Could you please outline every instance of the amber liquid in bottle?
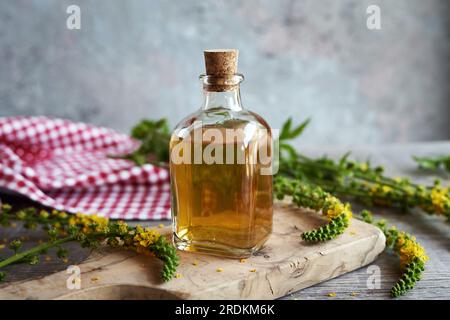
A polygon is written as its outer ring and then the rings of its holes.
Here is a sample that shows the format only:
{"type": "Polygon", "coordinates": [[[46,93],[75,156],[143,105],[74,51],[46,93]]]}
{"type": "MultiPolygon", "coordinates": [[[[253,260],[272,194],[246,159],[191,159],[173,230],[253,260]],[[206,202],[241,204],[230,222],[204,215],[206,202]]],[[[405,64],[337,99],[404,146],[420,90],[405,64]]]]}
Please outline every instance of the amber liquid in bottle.
{"type": "MultiPolygon", "coordinates": [[[[225,91],[213,91],[206,85],[205,102],[201,110],[188,117],[179,124],[172,136],[170,144],[171,156],[170,166],[174,241],[178,249],[235,257],[246,257],[258,250],[266,241],[272,231],[272,175],[262,171],[272,165],[267,160],[267,156],[271,159],[271,134],[269,126],[260,116],[241,108],[238,83],[242,80],[241,76],[232,76],[237,83],[225,91]],[[227,137],[226,131],[240,133],[231,139],[227,137]],[[213,137],[207,132],[220,133],[224,140],[213,137]],[[174,154],[185,161],[172,161],[174,154]],[[205,155],[212,155],[216,161],[208,160],[205,155]],[[260,154],[266,155],[264,162],[260,154]]],[[[215,80],[202,78],[204,82],[215,80]]]]}

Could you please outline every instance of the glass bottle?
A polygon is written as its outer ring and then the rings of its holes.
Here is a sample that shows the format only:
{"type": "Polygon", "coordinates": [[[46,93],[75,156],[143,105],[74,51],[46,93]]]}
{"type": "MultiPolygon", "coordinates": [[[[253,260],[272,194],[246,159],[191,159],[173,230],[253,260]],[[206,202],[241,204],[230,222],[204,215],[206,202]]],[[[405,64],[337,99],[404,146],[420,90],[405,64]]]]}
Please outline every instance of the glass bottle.
{"type": "Polygon", "coordinates": [[[170,144],[170,164],[172,207],[174,242],[178,249],[234,257],[246,257],[260,249],[270,235],[272,228],[272,176],[271,172],[272,152],[272,139],[270,127],[260,116],[243,108],[241,103],[239,85],[244,76],[237,73],[237,50],[205,50],[206,74],[199,76],[203,84],[204,98],[202,107],[179,123],[172,134],[170,144]]]}

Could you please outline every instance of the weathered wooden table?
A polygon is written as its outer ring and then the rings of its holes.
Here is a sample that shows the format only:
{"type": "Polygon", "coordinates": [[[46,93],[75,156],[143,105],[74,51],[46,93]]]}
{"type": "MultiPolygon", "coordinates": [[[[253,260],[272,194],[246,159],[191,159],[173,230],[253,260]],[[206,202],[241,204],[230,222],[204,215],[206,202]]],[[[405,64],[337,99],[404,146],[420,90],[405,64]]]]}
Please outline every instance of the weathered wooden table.
{"type": "MultiPolygon", "coordinates": [[[[396,210],[373,208],[374,216],[385,218],[399,229],[412,233],[425,248],[430,258],[423,278],[412,291],[399,299],[450,299],[450,226],[441,217],[429,216],[418,210],[410,213],[402,213],[396,210]]],[[[389,253],[385,252],[371,265],[284,297],[284,299],[389,299],[389,289],[399,276],[399,262],[397,257],[389,253]],[[329,293],[336,293],[332,298],[329,293]]],[[[434,142],[432,143],[419,143],[407,145],[334,147],[310,147],[299,145],[299,150],[308,155],[318,156],[326,154],[332,157],[338,157],[348,150],[352,150],[352,157],[358,160],[365,160],[370,159],[372,163],[384,165],[388,174],[394,176],[410,176],[415,182],[431,184],[437,175],[418,171],[416,165],[411,159],[411,155],[429,155],[450,154],[450,142],[434,142]]],[[[15,281],[39,277],[57,271],[63,270],[68,266],[50,254],[41,264],[35,266],[19,265],[8,269],[8,281],[15,281]]],[[[26,237],[28,243],[33,244],[43,237],[43,233],[38,231],[34,232],[24,231],[19,224],[17,228],[9,229],[0,228],[0,244],[5,240],[22,237],[26,237]]],[[[88,256],[89,252],[80,248],[75,244],[70,244],[69,248],[70,254],[69,259],[70,263],[80,262],[88,256]]],[[[0,194],[1,198],[5,201],[12,202],[17,205],[31,205],[27,200],[10,195],[0,194]]],[[[450,183],[450,176],[443,173],[438,176],[446,183],[450,183]]],[[[156,225],[162,222],[154,222],[141,223],[147,225],[156,225]]]]}

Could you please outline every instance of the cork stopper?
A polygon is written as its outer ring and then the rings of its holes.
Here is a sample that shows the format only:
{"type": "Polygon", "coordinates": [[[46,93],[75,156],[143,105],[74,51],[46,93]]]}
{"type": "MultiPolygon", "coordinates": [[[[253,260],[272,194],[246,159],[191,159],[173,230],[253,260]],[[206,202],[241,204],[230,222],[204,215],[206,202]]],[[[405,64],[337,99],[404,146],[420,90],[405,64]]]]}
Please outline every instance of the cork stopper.
{"type": "Polygon", "coordinates": [[[238,55],[238,49],[215,49],[213,50],[205,50],[204,52],[206,72],[207,75],[221,76],[226,75],[233,75],[237,73],[238,55]]]}
{"type": "Polygon", "coordinates": [[[205,50],[204,53],[206,73],[206,78],[204,82],[204,88],[208,91],[214,91],[219,92],[234,90],[238,85],[243,76],[237,77],[238,53],[238,49],[214,49],[212,50],[205,50]]]}

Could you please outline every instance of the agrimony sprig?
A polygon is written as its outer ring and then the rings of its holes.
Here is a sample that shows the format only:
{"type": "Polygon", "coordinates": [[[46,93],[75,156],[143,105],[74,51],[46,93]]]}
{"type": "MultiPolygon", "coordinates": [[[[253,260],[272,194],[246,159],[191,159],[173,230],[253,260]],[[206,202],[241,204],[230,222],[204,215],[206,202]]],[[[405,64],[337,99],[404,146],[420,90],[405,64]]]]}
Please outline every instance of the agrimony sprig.
{"type": "Polygon", "coordinates": [[[298,180],[286,178],[287,177],[277,176],[274,182],[274,193],[278,200],[281,200],[287,196],[291,197],[293,203],[300,207],[309,208],[317,211],[321,211],[326,216],[328,221],[326,224],[315,230],[304,232],[301,236],[303,240],[312,242],[325,241],[330,240],[343,233],[349,225],[352,213],[349,203],[342,203],[339,199],[324,191],[320,187],[309,185],[298,180]]]}
{"type": "MultiPolygon", "coordinates": [[[[179,263],[179,259],[173,246],[166,238],[154,229],[139,226],[133,227],[122,221],[111,222],[106,218],[93,215],[86,215],[82,214],[70,215],[64,212],[56,210],[49,212],[45,210],[38,211],[34,208],[28,208],[13,212],[11,205],[5,204],[1,206],[0,221],[5,226],[11,225],[12,221],[23,221],[26,228],[35,228],[39,226],[47,230],[49,241],[27,250],[20,251],[21,242],[17,240],[10,242],[10,248],[15,251],[13,255],[0,261],[0,269],[14,263],[26,262],[36,265],[39,261],[39,256],[52,248],[57,248],[57,257],[64,259],[67,255],[67,250],[61,246],[68,242],[76,241],[83,247],[96,248],[103,243],[113,247],[137,251],[139,253],[152,254],[163,262],[162,277],[164,281],[170,280],[173,276],[179,263]]],[[[0,271],[0,279],[5,279],[5,273],[0,271]]]]}
{"type": "Polygon", "coordinates": [[[400,265],[402,272],[402,274],[400,278],[391,289],[391,294],[394,298],[404,294],[415,286],[416,282],[420,280],[425,268],[425,262],[429,259],[423,247],[416,241],[415,237],[405,232],[397,230],[398,229],[394,226],[389,227],[385,219],[375,221],[368,210],[363,210],[361,213],[361,219],[366,222],[373,224],[380,228],[386,237],[386,246],[400,257],[400,265]]]}
{"type": "MultiPolygon", "coordinates": [[[[396,207],[405,211],[415,208],[420,208],[429,214],[443,215],[450,219],[450,188],[442,186],[439,180],[432,186],[426,186],[413,183],[410,179],[398,177],[394,178],[385,175],[383,166],[373,166],[369,161],[360,162],[349,159],[349,153],[344,154],[338,161],[325,157],[311,158],[299,153],[287,143],[286,138],[282,138],[280,142],[280,150],[284,152],[280,158],[280,166],[279,175],[295,178],[310,184],[317,185],[323,189],[335,195],[347,197],[361,202],[366,205],[376,205],[396,207]]],[[[298,136],[293,134],[283,135],[291,139],[298,136]]],[[[308,122],[302,122],[300,134],[308,122]]]]}

